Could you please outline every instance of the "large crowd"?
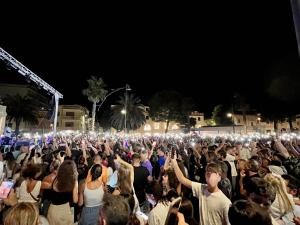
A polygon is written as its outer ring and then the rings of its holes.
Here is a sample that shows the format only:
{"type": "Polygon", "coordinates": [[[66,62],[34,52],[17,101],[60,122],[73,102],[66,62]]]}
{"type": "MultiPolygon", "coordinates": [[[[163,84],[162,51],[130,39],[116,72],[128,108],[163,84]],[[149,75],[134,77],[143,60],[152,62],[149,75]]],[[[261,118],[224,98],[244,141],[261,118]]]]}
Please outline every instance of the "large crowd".
{"type": "Polygon", "coordinates": [[[10,225],[26,224],[31,225],[45,224],[56,225],[72,225],[77,223],[81,225],[173,225],[177,224],[202,225],[240,224],[247,225],[267,225],[271,224],[285,225],[300,224],[300,202],[299,198],[300,184],[300,140],[298,134],[277,134],[265,136],[253,135],[238,136],[230,135],[206,137],[197,134],[181,135],[124,136],[70,133],[51,135],[37,139],[20,137],[12,142],[4,138],[1,146],[0,163],[0,176],[1,224],[10,225]]]}

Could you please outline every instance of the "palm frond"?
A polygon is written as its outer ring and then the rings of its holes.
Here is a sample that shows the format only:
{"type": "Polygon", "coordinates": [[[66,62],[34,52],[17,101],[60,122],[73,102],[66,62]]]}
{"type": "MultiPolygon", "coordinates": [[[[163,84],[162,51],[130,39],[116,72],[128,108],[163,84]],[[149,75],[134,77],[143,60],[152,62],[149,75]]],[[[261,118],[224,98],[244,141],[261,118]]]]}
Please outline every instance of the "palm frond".
{"type": "Polygon", "coordinates": [[[125,95],[121,96],[112,110],[111,118],[110,119],[112,127],[113,127],[118,130],[123,130],[125,126],[125,115],[120,112],[125,108],[125,104],[126,106],[126,124],[127,130],[135,130],[139,128],[143,125],[144,125],[146,121],[145,116],[146,110],[145,112],[145,107],[141,104],[141,100],[133,94],[131,94],[127,96],[127,104],[124,103],[126,102],[125,98],[126,99],[125,95]]]}

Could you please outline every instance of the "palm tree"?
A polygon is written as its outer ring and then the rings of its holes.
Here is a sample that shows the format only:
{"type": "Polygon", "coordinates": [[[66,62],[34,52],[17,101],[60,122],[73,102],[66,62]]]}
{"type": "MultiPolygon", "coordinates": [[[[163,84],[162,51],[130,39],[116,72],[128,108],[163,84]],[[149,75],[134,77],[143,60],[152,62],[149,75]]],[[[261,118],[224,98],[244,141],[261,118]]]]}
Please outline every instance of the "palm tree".
{"type": "Polygon", "coordinates": [[[92,114],[92,131],[94,131],[95,127],[95,123],[96,105],[101,101],[103,101],[107,93],[107,90],[105,89],[106,85],[103,80],[102,78],[96,78],[95,76],[91,76],[91,78],[87,80],[88,84],[88,88],[87,88],[82,91],[83,93],[83,95],[87,96],[89,101],[90,101],[93,103],[92,114]]]}
{"type": "Polygon", "coordinates": [[[129,130],[135,130],[139,128],[143,125],[144,125],[146,121],[145,116],[146,111],[144,106],[141,102],[140,98],[135,96],[134,94],[131,94],[127,96],[127,102],[126,99],[126,94],[123,95],[125,96],[120,96],[120,98],[117,102],[118,104],[113,107],[112,110],[111,123],[112,127],[113,127],[118,130],[122,130],[124,128],[125,122],[125,116],[121,113],[125,108],[125,104],[126,106],[126,129],[129,130]]]}
{"type": "Polygon", "coordinates": [[[15,130],[16,136],[19,132],[19,130],[21,121],[23,121],[32,124],[37,124],[38,122],[38,112],[39,108],[37,103],[34,98],[31,98],[27,96],[22,96],[18,94],[14,96],[8,95],[4,98],[4,103],[7,107],[8,120],[11,122],[14,120],[16,124],[15,130]]]}

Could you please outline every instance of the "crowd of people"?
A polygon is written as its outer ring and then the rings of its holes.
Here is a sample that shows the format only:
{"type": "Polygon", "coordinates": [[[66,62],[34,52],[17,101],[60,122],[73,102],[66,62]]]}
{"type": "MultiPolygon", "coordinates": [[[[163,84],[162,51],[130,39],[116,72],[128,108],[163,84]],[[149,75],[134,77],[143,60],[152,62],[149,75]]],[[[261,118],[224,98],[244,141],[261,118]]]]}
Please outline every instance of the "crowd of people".
{"type": "Polygon", "coordinates": [[[178,225],[188,224],[193,225],[249,224],[272,225],[300,225],[300,202],[299,198],[300,184],[300,141],[295,134],[286,140],[275,135],[268,138],[253,138],[247,142],[229,137],[205,137],[195,134],[180,136],[151,136],[129,137],[68,134],[44,138],[37,142],[20,140],[14,144],[1,146],[0,163],[0,176],[1,224],[10,225],[26,224],[31,225],[45,224],[56,225],[69,225],[73,224],[88,225],[178,225]],[[10,181],[14,186],[6,186],[10,181]]]}

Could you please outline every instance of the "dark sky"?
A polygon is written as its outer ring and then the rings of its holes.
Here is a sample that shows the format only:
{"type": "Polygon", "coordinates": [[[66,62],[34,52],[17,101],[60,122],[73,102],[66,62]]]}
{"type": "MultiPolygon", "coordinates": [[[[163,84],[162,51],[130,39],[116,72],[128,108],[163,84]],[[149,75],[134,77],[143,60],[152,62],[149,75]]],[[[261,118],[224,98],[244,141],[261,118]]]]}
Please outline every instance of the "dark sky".
{"type": "MultiPolygon", "coordinates": [[[[90,105],[80,91],[86,87],[86,79],[91,75],[101,75],[110,88],[124,87],[127,82],[136,94],[146,101],[155,91],[166,89],[174,89],[179,91],[184,95],[193,97],[196,101],[198,110],[209,113],[216,104],[230,101],[235,91],[245,95],[252,104],[259,104],[259,99],[264,97],[264,91],[270,80],[274,69],[279,64],[294,63],[297,67],[299,63],[296,38],[289,1],[265,1],[235,1],[223,3],[207,3],[196,6],[159,7],[148,11],[144,8],[136,12],[113,13],[108,16],[102,15],[102,11],[83,9],[75,9],[35,10],[34,14],[28,13],[18,14],[18,22],[13,21],[2,25],[0,40],[0,46],[33,71],[65,95],[62,103],[90,105]],[[69,82],[61,81],[62,77],[69,77],[69,82]]],[[[19,75],[5,70],[2,64],[0,70],[0,82],[9,77],[14,81],[19,75]]]]}

